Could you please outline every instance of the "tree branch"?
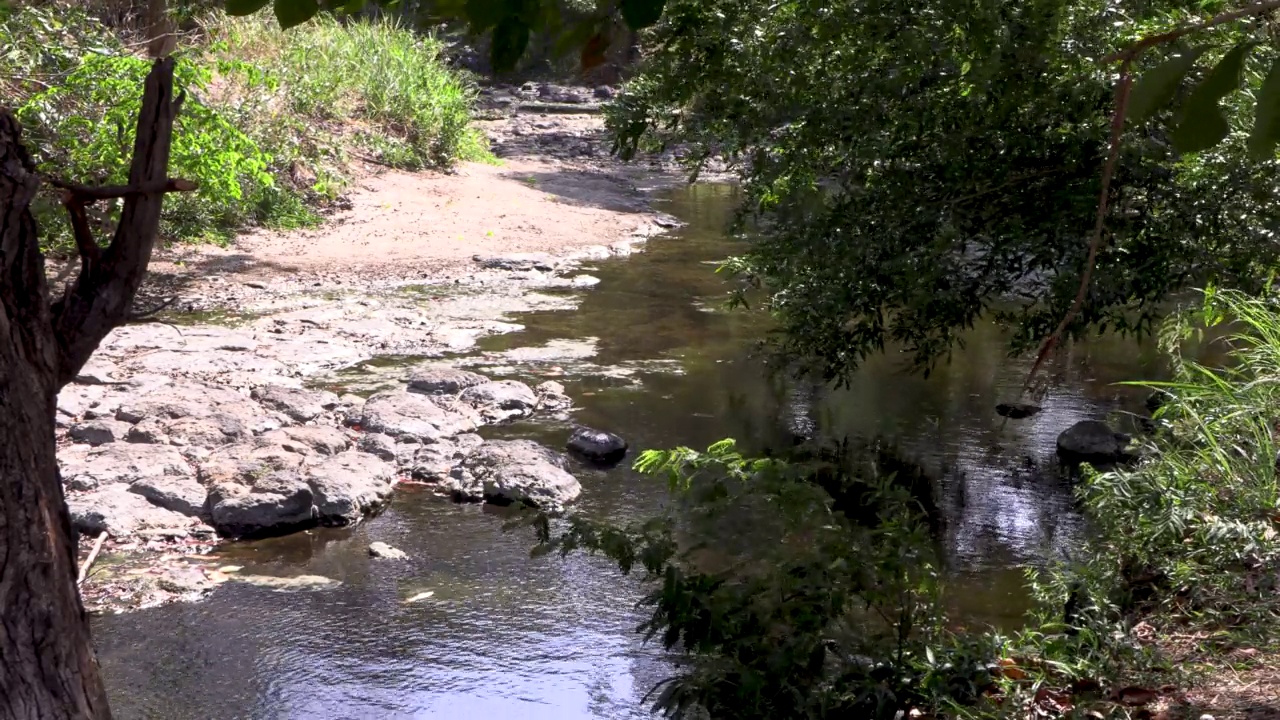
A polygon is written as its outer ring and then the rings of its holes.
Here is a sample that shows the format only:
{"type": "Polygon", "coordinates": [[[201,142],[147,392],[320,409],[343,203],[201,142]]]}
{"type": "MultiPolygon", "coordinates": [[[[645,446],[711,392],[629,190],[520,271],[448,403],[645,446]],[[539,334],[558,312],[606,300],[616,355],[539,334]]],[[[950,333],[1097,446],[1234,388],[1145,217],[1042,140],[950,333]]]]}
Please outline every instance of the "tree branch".
{"type": "Polygon", "coordinates": [[[167,191],[190,189],[191,182],[169,179],[167,173],[174,121],[180,109],[182,96],[174,97],[173,82],[174,60],[168,58],[155,61],[147,77],[138,119],[128,184],[122,187],[90,188],[62,183],[61,187],[86,199],[125,198],[113,239],[87,273],[80,274],[64,296],[52,308],[54,333],[58,346],[58,387],[71,381],[107,333],[128,320],[134,299],[145,275],[157,236],[163,199],[167,191]]]}
{"type": "Polygon", "coordinates": [[[95,202],[99,200],[125,198],[158,193],[195,191],[199,186],[193,181],[176,178],[168,178],[135,185],[119,186],[90,186],[52,178],[44,178],[49,184],[64,190],[84,202],[95,202]]]}
{"type": "Polygon", "coordinates": [[[1280,8],[1280,0],[1270,0],[1248,6],[1239,10],[1222,13],[1206,21],[1185,26],[1163,33],[1146,37],[1125,49],[1104,57],[1102,63],[1109,64],[1119,61],[1132,62],[1146,49],[1181,38],[1187,35],[1238,20],[1263,14],[1280,8]]]}

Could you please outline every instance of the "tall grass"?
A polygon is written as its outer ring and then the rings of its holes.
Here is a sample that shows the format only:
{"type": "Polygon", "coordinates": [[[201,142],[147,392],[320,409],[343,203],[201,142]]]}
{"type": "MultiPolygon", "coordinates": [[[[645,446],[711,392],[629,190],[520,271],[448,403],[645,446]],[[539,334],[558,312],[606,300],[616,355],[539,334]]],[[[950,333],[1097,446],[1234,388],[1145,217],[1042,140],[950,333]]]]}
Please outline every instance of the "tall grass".
{"type": "Polygon", "coordinates": [[[347,134],[384,163],[411,169],[445,166],[457,159],[472,160],[487,159],[488,155],[482,136],[468,126],[475,93],[474,85],[441,62],[442,45],[433,38],[420,36],[395,21],[388,19],[342,23],[325,16],[283,34],[271,21],[256,17],[242,19],[217,17],[208,26],[214,40],[211,49],[222,61],[229,84],[240,84],[240,91],[259,91],[258,72],[271,77],[289,114],[310,120],[313,132],[319,126],[347,134]]]}

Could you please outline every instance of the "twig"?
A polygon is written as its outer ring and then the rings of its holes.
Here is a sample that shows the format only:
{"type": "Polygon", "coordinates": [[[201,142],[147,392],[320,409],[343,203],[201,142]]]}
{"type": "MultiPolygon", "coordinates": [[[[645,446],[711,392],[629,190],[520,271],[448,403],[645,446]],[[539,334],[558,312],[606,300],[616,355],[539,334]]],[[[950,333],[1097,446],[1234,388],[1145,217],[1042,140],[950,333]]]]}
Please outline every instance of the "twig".
{"type": "Polygon", "coordinates": [[[49,184],[68,191],[81,200],[93,202],[98,200],[122,198],[139,195],[173,192],[184,192],[196,190],[198,186],[194,181],[176,178],[144,183],[136,186],[89,186],[51,178],[45,178],[49,184]]]}
{"type": "Polygon", "coordinates": [[[147,322],[153,319],[156,314],[165,309],[171,306],[179,300],[179,296],[174,296],[162,301],[152,308],[134,313],[128,318],[128,322],[133,323],[147,322]]]}
{"type": "Polygon", "coordinates": [[[82,584],[90,568],[100,552],[103,545],[109,533],[104,530],[99,535],[91,551],[79,570],[77,581],[77,585],[82,584]]]}

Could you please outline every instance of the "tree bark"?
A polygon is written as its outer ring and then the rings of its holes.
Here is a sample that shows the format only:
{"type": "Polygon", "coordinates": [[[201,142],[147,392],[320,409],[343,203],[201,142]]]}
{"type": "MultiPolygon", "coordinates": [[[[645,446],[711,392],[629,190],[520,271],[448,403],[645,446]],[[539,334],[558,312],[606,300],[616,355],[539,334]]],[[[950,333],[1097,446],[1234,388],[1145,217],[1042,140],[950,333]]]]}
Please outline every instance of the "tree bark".
{"type": "MultiPolygon", "coordinates": [[[[167,168],[173,121],[180,103],[172,98],[172,60],[157,61],[147,79],[139,120],[128,189],[119,226],[110,245],[88,262],[62,298],[51,304],[34,220],[29,207],[41,182],[21,142],[19,125],[11,113],[0,107],[0,720],[103,720],[112,717],[91,642],[88,620],[76,586],[76,542],[56,462],[55,421],[57,392],[76,374],[109,331],[125,321],[149,261],[157,233],[163,193],[168,189],[167,168]]],[[[68,190],[68,205],[91,201],[68,190]]]]}

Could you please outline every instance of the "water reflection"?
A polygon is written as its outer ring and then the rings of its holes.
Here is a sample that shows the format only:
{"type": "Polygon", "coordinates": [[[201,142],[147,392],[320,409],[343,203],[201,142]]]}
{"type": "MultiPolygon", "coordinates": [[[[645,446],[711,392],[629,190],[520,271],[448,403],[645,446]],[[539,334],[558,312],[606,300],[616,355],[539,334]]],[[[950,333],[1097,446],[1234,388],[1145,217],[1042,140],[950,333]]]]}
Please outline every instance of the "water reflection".
{"type": "MultiPolygon", "coordinates": [[[[663,657],[634,636],[638,586],[592,558],[528,558],[529,535],[502,532],[503,516],[472,506],[457,506],[405,489],[386,513],[353,530],[328,530],[234,546],[228,560],[254,574],[320,574],[343,582],[335,589],[295,594],[229,583],[200,605],[175,606],[95,621],[100,655],[118,715],[123,718],[645,718],[640,697],[671,670],[663,657]],[[376,539],[409,552],[404,563],[372,562],[364,549],[376,539]],[[435,592],[430,601],[405,605],[403,599],[426,589],[435,592]]],[[[1041,413],[1027,420],[1006,421],[992,411],[998,402],[1014,399],[1029,361],[1007,359],[1004,335],[994,326],[978,326],[966,338],[966,347],[927,379],[907,374],[904,359],[892,354],[872,359],[847,388],[834,392],[817,384],[772,377],[754,349],[767,324],[757,313],[717,311],[726,286],[712,264],[741,250],[722,231],[734,198],[729,187],[697,186],[674,194],[667,209],[691,223],[673,237],[654,239],[646,252],[628,260],[604,261],[589,271],[602,280],[573,311],[542,311],[516,318],[527,330],[490,339],[474,361],[533,380],[560,379],[579,403],[573,421],[622,434],[638,449],[684,445],[699,447],[733,436],[749,450],[789,446],[797,437],[887,439],[938,478],[937,500],[943,519],[942,542],[957,590],[951,600],[959,612],[981,622],[1009,622],[1021,611],[1023,594],[1016,566],[1062,552],[1081,532],[1068,483],[1057,471],[1053,451],[1055,435],[1073,422],[1120,408],[1141,409],[1142,392],[1117,389],[1113,381],[1155,376],[1162,368],[1153,350],[1113,338],[1068,348],[1046,370],[1052,382],[1041,413]]],[[[621,467],[610,471],[577,468],[584,485],[579,511],[621,520],[651,513],[665,498],[661,482],[621,467]]],[[[559,447],[570,432],[569,424],[528,423],[490,429],[490,435],[532,437],[559,447]]]]}

